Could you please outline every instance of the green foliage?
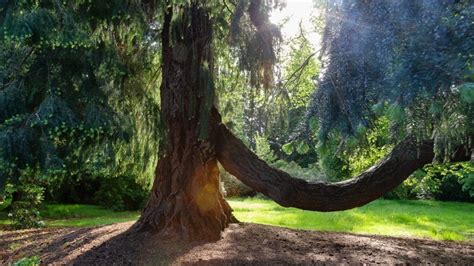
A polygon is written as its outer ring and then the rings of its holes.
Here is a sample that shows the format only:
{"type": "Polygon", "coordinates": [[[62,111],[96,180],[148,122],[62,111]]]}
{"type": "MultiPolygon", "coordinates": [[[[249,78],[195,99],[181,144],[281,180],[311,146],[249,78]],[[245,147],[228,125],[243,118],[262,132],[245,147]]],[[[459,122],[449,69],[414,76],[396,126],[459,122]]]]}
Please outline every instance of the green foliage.
{"type": "Polygon", "coordinates": [[[352,144],[348,144],[346,151],[344,152],[344,156],[347,156],[348,160],[350,175],[355,176],[361,173],[377,163],[387,155],[393,147],[390,143],[389,137],[390,137],[390,123],[388,117],[383,116],[374,122],[376,124],[365,133],[360,134],[362,139],[358,141],[354,141],[352,144]]]}
{"type": "Polygon", "coordinates": [[[239,65],[242,70],[248,73],[251,86],[256,87],[262,86],[267,89],[273,86],[274,74],[274,66],[276,59],[275,44],[281,39],[281,34],[278,27],[270,22],[269,17],[269,13],[272,8],[277,8],[282,4],[279,0],[265,1],[253,1],[241,0],[237,2],[231,20],[230,30],[231,44],[235,47],[234,49],[238,54],[239,65]]]}
{"type": "Polygon", "coordinates": [[[294,151],[294,146],[293,142],[288,142],[290,143],[287,143],[282,146],[282,150],[285,154],[289,155],[293,153],[294,151]]]}
{"type": "Polygon", "coordinates": [[[10,191],[19,198],[13,202],[11,206],[11,211],[8,215],[12,222],[12,226],[17,229],[36,227],[42,227],[44,224],[40,217],[39,208],[44,198],[44,180],[41,180],[39,169],[35,169],[28,167],[21,171],[19,181],[15,186],[11,187],[10,191]]]}
{"type": "MultiPolygon", "coordinates": [[[[158,156],[159,128],[159,110],[157,89],[160,77],[160,62],[158,46],[154,41],[159,30],[155,20],[159,18],[159,14],[150,14],[139,2],[121,1],[25,1],[6,1],[0,5],[0,21],[2,28],[0,37],[0,192],[4,187],[6,180],[16,183],[28,165],[37,165],[41,176],[48,181],[46,194],[47,198],[60,198],[69,191],[65,188],[90,183],[99,183],[100,179],[117,180],[125,176],[142,187],[131,186],[138,195],[149,188],[158,156]]],[[[89,193],[83,198],[91,198],[99,187],[89,193]]]]}
{"type": "Polygon", "coordinates": [[[304,142],[300,142],[296,149],[299,154],[303,155],[308,153],[310,149],[309,145],[308,144],[304,142]]]}
{"type": "Polygon", "coordinates": [[[11,205],[13,197],[13,193],[15,192],[15,187],[13,184],[9,183],[8,182],[5,186],[5,187],[0,196],[0,211],[2,211],[9,207],[11,205]]]}
{"type": "Polygon", "coordinates": [[[469,193],[470,197],[473,198],[474,198],[474,171],[472,168],[472,163],[471,165],[471,169],[463,179],[458,181],[463,185],[462,187],[463,191],[469,193]]]}
{"type": "Polygon", "coordinates": [[[263,160],[270,164],[274,162],[276,159],[276,157],[274,153],[271,149],[268,141],[266,137],[262,136],[257,136],[256,139],[256,149],[255,151],[258,157],[263,160]]]}
{"type": "Polygon", "coordinates": [[[307,33],[304,29],[300,27],[300,34],[295,38],[288,42],[289,50],[288,54],[284,59],[282,63],[284,72],[282,82],[283,82],[281,90],[285,91],[282,93],[288,93],[287,97],[293,108],[306,107],[311,95],[315,89],[315,80],[320,70],[320,61],[315,59],[316,54],[313,47],[307,38],[307,33]]]}
{"type": "MultiPolygon", "coordinates": [[[[214,44],[216,57],[215,60],[215,80],[216,94],[218,97],[217,106],[222,116],[222,120],[226,125],[230,129],[239,136],[239,138],[246,142],[253,141],[249,127],[249,121],[245,119],[248,111],[249,95],[251,91],[247,83],[245,74],[240,71],[238,64],[235,59],[235,55],[229,46],[225,38],[214,38],[214,44]]],[[[219,33],[223,36],[228,36],[228,31],[219,33]]],[[[226,26],[219,30],[229,30],[226,26]]]]}
{"type": "Polygon", "coordinates": [[[360,128],[372,128],[381,106],[388,105],[388,117],[391,123],[391,133],[397,140],[407,134],[415,135],[421,139],[435,139],[435,152],[439,161],[446,161],[457,146],[462,145],[470,148],[473,134],[474,109],[471,103],[474,44],[474,27],[472,23],[474,16],[474,4],[470,1],[434,1],[422,2],[407,0],[401,1],[361,1],[356,3],[333,1],[328,5],[326,25],[323,40],[323,54],[327,63],[309,107],[309,117],[316,116],[319,121],[320,129],[319,136],[321,141],[329,140],[332,131],[340,132],[344,140],[358,134],[360,128]]]}
{"type": "Polygon", "coordinates": [[[141,209],[144,205],[149,193],[147,189],[144,189],[141,185],[137,184],[134,178],[126,176],[127,177],[107,178],[100,179],[100,187],[95,193],[94,198],[94,202],[101,205],[117,211],[128,210],[136,210],[141,209]]]}
{"type": "Polygon", "coordinates": [[[324,180],[331,181],[340,181],[346,179],[350,177],[350,173],[348,159],[346,156],[342,156],[339,148],[341,137],[337,132],[333,132],[331,138],[324,142],[321,142],[317,148],[318,153],[319,157],[318,165],[321,170],[321,174],[324,176],[324,180]]]}
{"type": "Polygon", "coordinates": [[[15,266],[35,266],[40,265],[40,263],[41,261],[39,256],[34,256],[30,257],[26,257],[19,260],[12,264],[15,266]]]}
{"type": "MultiPolygon", "coordinates": [[[[263,160],[270,164],[270,165],[288,173],[293,176],[304,179],[308,181],[321,181],[322,179],[320,172],[316,164],[311,164],[306,167],[302,167],[297,163],[293,161],[286,161],[278,158],[275,153],[271,148],[268,141],[265,137],[258,136],[256,139],[256,154],[263,160]]],[[[296,150],[298,153],[304,155],[309,151],[309,145],[303,142],[300,142],[297,147],[296,150]]],[[[282,146],[282,150],[288,155],[293,153],[293,143],[289,143],[282,146]]],[[[235,195],[238,196],[246,196],[244,195],[235,195]]]]}
{"type": "Polygon", "coordinates": [[[474,102],[474,83],[472,82],[466,82],[459,88],[461,97],[461,99],[465,102],[469,104],[473,104],[474,102]]]}
{"type": "Polygon", "coordinates": [[[278,160],[272,164],[272,166],[277,168],[288,173],[293,176],[296,177],[303,179],[307,181],[326,181],[325,178],[321,175],[321,171],[318,166],[317,164],[311,164],[307,166],[309,167],[303,167],[301,166],[297,163],[293,161],[288,162],[283,160],[278,160]]]}
{"type": "Polygon", "coordinates": [[[254,196],[256,193],[253,189],[249,187],[244,184],[239,180],[227,172],[221,167],[220,168],[220,172],[221,190],[223,194],[227,197],[239,197],[254,196]]]}
{"type": "Polygon", "coordinates": [[[432,164],[427,166],[420,170],[411,177],[416,180],[416,185],[412,191],[420,198],[424,198],[441,200],[462,201],[469,201],[474,202],[474,198],[472,196],[473,187],[471,185],[472,176],[474,173],[474,166],[472,162],[465,162],[461,163],[432,164]]]}
{"type": "MultiPolygon", "coordinates": [[[[79,227],[103,225],[121,222],[132,221],[138,219],[140,213],[136,211],[121,211],[119,212],[108,209],[101,206],[78,204],[56,204],[44,203],[40,210],[42,216],[45,220],[45,227],[79,227]]],[[[3,212],[0,212],[0,225],[12,225],[7,218],[7,214],[3,212]]]]}
{"type": "MultiPolygon", "coordinates": [[[[394,199],[398,200],[405,199],[411,199],[409,200],[417,199],[417,196],[415,192],[415,188],[417,185],[417,180],[416,180],[412,178],[407,178],[403,183],[399,185],[391,191],[387,193],[382,197],[385,199],[394,199]]],[[[418,173],[416,171],[412,176],[418,173]]]]}
{"type": "Polygon", "coordinates": [[[446,201],[455,201],[474,202],[473,191],[473,181],[474,168],[472,162],[463,162],[459,163],[430,164],[415,172],[399,186],[395,189],[387,194],[384,198],[397,199],[432,199],[446,201]]]}
{"type": "MultiPolygon", "coordinates": [[[[288,51],[283,53],[280,46],[276,47],[276,62],[274,77],[275,81],[274,85],[264,89],[259,89],[257,85],[252,84],[252,73],[245,71],[240,71],[238,62],[234,59],[241,54],[242,50],[237,51],[228,45],[226,38],[214,40],[217,53],[216,60],[216,87],[219,98],[219,109],[223,117],[224,122],[245,142],[254,150],[257,135],[266,136],[270,143],[280,145],[289,141],[291,135],[300,123],[305,113],[305,106],[309,99],[311,93],[314,89],[314,76],[318,75],[319,67],[312,47],[306,37],[306,32],[302,31],[299,36],[286,42],[282,40],[279,44],[288,47],[288,51]]],[[[223,35],[227,37],[228,32],[223,35]]],[[[241,48],[246,50],[248,47],[241,48]]]]}

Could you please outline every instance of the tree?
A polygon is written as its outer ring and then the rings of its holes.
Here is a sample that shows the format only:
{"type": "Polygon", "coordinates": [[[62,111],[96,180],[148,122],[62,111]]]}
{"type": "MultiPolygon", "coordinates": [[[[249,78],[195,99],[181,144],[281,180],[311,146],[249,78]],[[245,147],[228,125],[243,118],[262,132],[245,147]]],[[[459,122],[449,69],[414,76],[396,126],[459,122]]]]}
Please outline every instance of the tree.
{"type": "MultiPolygon", "coordinates": [[[[156,167],[159,132],[159,107],[155,84],[159,81],[159,47],[150,41],[155,34],[153,22],[142,3],[126,1],[45,1],[25,0],[21,1],[0,1],[0,124],[0,199],[6,181],[23,186],[21,179],[28,180],[25,184],[47,186],[47,196],[55,200],[88,202],[92,199],[92,194],[106,187],[109,192],[114,189],[108,186],[118,179],[130,181],[128,188],[135,186],[150,187],[150,178],[156,167]],[[23,173],[31,173],[25,179],[23,173]]],[[[122,205],[120,195],[115,194],[115,206],[122,205]]],[[[16,191],[15,200],[22,196],[16,191]]]]}
{"type": "MultiPolygon", "coordinates": [[[[215,103],[213,38],[218,29],[213,28],[223,17],[222,12],[227,9],[226,2],[172,0],[161,5],[152,1],[118,1],[107,8],[123,3],[125,8],[131,7],[164,10],[156,16],[151,12],[137,12],[143,15],[161,18],[161,44],[162,80],[160,91],[160,115],[164,136],[159,152],[160,158],[156,169],[154,182],[148,203],[136,225],[138,230],[151,230],[166,236],[193,239],[217,239],[224,228],[234,220],[229,206],[219,190],[218,161],[229,172],[249,186],[285,206],[318,211],[336,211],[357,207],[376,199],[399,184],[415,170],[432,161],[435,154],[434,141],[410,135],[404,137],[382,161],[353,179],[337,183],[309,183],[272,167],[260,159],[223,124],[215,103]]],[[[328,18],[341,17],[345,22],[329,21],[325,31],[326,44],[324,54],[330,58],[308,111],[308,117],[316,116],[319,120],[321,141],[325,141],[332,129],[348,136],[363,132],[358,128],[369,127],[375,116],[369,112],[372,103],[402,98],[411,101],[402,101],[393,109],[421,113],[432,96],[445,96],[460,106],[454,112],[462,114],[461,123],[472,117],[472,108],[460,102],[448,88],[465,84],[464,74],[472,69],[472,45],[465,45],[460,40],[466,38],[472,43],[472,27],[473,5],[466,1],[455,3],[444,1],[428,10],[424,3],[407,0],[391,4],[385,1],[361,1],[354,5],[346,1],[335,1],[328,18]],[[439,67],[453,61],[455,68],[449,74],[438,72],[442,82],[429,83],[429,76],[414,76],[428,72],[421,59],[430,59],[430,64],[439,67]],[[384,85],[395,85],[384,80],[385,75],[392,77],[401,76],[405,69],[410,69],[403,88],[389,87],[382,93],[376,93],[384,85]],[[439,29],[458,34],[444,43],[440,41],[434,50],[426,45],[439,29]],[[397,15],[402,19],[410,18],[415,30],[420,30],[421,39],[413,32],[399,31],[408,25],[398,23],[396,16],[385,16],[400,6],[404,8],[397,15]],[[398,25],[390,33],[373,25],[398,25]],[[382,62],[391,67],[381,68],[373,62],[382,62]],[[466,52],[466,57],[457,57],[459,51],[466,52]],[[363,23],[364,27],[354,27],[354,22],[363,23]],[[347,50],[349,44],[361,49],[347,50]],[[410,76],[416,78],[414,83],[409,82],[410,76]],[[451,22],[443,25],[444,18],[451,22]]],[[[278,30],[269,22],[267,11],[280,1],[241,0],[233,8],[233,16],[230,29],[236,49],[240,54],[240,67],[250,75],[250,84],[265,89],[272,85],[274,57],[273,45],[278,30]]],[[[469,160],[471,151],[469,145],[453,147],[455,152],[447,156],[454,160],[469,160]]],[[[142,32],[141,38],[131,38],[123,44],[133,52],[135,42],[142,43],[148,40],[142,32]]],[[[97,26],[95,8],[103,5],[95,3],[89,5],[94,14],[90,18],[91,26],[97,26]]],[[[472,131],[460,129],[458,139],[469,138],[472,131]]],[[[434,119],[429,122],[437,124],[444,119],[434,119]]],[[[114,22],[115,15],[105,20],[114,22]]],[[[409,125],[413,125],[415,118],[410,118],[409,125]]]]}
{"type": "MultiPolygon", "coordinates": [[[[168,234],[200,239],[205,238],[214,239],[219,237],[221,231],[233,220],[230,208],[223,198],[219,189],[217,161],[221,163],[225,169],[249,186],[262,193],[284,206],[321,211],[331,211],[342,210],[360,206],[380,197],[400,183],[414,171],[433,160],[433,141],[418,142],[415,138],[409,137],[396,146],[390,154],[381,162],[355,178],[345,182],[329,184],[321,183],[308,183],[271,167],[261,160],[222,124],[218,111],[214,106],[214,99],[212,41],[212,23],[207,5],[192,0],[190,4],[175,5],[167,9],[164,18],[162,37],[163,49],[163,79],[161,89],[162,118],[166,127],[166,144],[157,168],[155,181],[149,202],[137,224],[138,228],[155,230],[168,234]]],[[[236,8],[237,16],[242,17],[244,12],[249,12],[250,20],[258,33],[271,43],[272,37],[269,31],[268,15],[264,13],[264,1],[253,0],[248,3],[242,0],[236,8]]],[[[267,78],[268,64],[271,60],[271,55],[266,54],[264,47],[259,47],[263,63],[257,66],[264,73],[260,78],[267,78]]],[[[464,153],[459,158],[465,159],[464,153]]]]}

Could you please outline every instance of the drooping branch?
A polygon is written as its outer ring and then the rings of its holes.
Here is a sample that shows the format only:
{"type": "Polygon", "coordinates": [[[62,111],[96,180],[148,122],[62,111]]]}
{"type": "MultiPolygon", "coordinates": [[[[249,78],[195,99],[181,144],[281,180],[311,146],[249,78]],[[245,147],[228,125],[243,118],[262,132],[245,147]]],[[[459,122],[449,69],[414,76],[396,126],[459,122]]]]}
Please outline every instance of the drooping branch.
{"type": "MultiPolygon", "coordinates": [[[[332,183],[325,183],[321,182],[311,183],[301,179],[295,178],[284,172],[270,166],[265,162],[261,160],[236,137],[229,131],[225,125],[216,122],[214,130],[215,136],[215,144],[218,160],[226,170],[247,185],[264,194],[283,206],[324,212],[345,210],[361,206],[375,200],[394,188],[407,178],[411,173],[427,164],[432,162],[434,156],[432,140],[418,143],[412,138],[408,138],[398,144],[386,158],[360,175],[347,181],[332,183]]],[[[456,160],[469,160],[470,156],[461,152],[456,160]]]]}

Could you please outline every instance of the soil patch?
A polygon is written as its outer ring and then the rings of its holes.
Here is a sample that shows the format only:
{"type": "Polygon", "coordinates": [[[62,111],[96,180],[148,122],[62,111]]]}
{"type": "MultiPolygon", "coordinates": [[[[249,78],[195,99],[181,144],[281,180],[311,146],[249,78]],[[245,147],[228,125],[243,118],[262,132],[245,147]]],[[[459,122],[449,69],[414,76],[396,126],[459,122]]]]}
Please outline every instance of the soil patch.
{"type": "Polygon", "coordinates": [[[138,233],[130,230],[132,222],[87,228],[53,228],[12,231],[0,231],[0,264],[4,265],[25,257],[39,255],[43,264],[108,265],[140,264],[145,265],[174,264],[229,265],[308,264],[335,263],[420,263],[459,264],[474,265],[474,244],[463,243],[366,235],[298,230],[255,224],[232,224],[223,234],[220,241],[209,243],[193,243],[169,241],[149,233],[138,233]]]}

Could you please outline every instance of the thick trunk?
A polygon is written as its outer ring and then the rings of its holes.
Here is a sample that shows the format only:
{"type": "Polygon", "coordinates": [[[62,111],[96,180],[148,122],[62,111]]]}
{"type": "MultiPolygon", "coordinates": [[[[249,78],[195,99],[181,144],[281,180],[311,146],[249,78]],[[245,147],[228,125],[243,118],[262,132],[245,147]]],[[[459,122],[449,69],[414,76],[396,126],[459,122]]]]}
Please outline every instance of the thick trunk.
{"type": "MultiPolygon", "coordinates": [[[[215,115],[215,143],[218,160],[226,170],[247,185],[264,194],[283,206],[318,211],[334,211],[345,210],[364,205],[382,196],[405,180],[411,173],[427,164],[432,162],[434,156],[433,149],[433,143],[429,141],[418,143],[412,139],[407,139],[399,144],[386,158],[357,177],[346,181],[335,183],[325,183],[321,182],[311,183],[304,180],[292,177],[288,174],[272,167],[260,159],[237,138],[223,125],[219,123],[218,115],[216,110],[215,115]]],[[[461,151],[454,160],[469,160],[470,156],[461,151]]]]}
{"type": "Polygon", "coordinates": [[[210,110],[213,104],[212,63],[211,45],[212,39],[212,31],[209,19],[204,10],[194,4],[190,7],[175,11],[180,13],[182,17],[171,25],[171,10],[166,14],[163,33],[163,79],[161,89],[161,113],[167,136],[165,142],[164,153],[161,157],[157,166],[155,179],[150,198],[136,227],[143,230],[152,230],[166,236],[190,239],[218,239],[221,232],[232,219],[231,208],[224,199],[219,188],[219,172],[213,146],[208,137],[210,110]]]}
{"type": "Polygon", "coordinates": [[[179,237],[190,240],[200,240],[205,239],[212,240],[219,239],[221,231],[231,222],[232,216],[230,207],[224,199],[219,189],[219,172],[216,159],[210,153],[202,152],[209,148],[201,146],[194,138],[188,136],[183,142],[183,146],[177,147],[162,157],[157,167],[155,181],[149,201],[137,225],[141,230],[150,230],[158,232],[165,237],[179,237]]]}

